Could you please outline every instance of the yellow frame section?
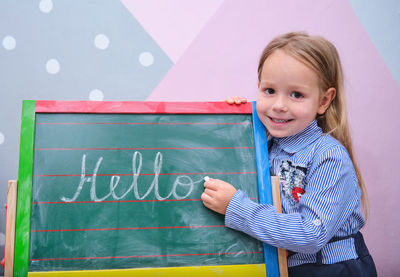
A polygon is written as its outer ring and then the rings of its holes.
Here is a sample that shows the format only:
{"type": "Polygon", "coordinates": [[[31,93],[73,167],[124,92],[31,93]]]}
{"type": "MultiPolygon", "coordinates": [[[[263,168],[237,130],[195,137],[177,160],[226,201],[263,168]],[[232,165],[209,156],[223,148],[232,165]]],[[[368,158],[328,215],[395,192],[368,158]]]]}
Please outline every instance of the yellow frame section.
{"type": "Polygon", "coordinates": [[[245,276],[266,277],[266,271],[265,264],[246,264],[244,265],[207,266],[189,267],[152,268],[143,268],[131,269],[111,270],[67,271],[30,272],[28,272],[28,277],[37,277],[41,276],[45,277],[56,276],[71,276],[75,277],[92,276],[106,277],[117,276],[138,276],[142,277],[155,276],[164,276],[185,277],[189,276],[193,277],[216,276],[230,276],[234,277],[245,276]]]}

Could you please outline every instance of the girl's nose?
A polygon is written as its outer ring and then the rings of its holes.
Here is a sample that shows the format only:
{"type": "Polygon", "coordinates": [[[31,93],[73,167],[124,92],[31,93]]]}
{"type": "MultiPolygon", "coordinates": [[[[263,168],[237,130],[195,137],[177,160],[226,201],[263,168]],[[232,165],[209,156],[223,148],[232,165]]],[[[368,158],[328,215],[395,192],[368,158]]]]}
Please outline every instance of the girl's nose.
{"type": "Polygon", "coordinates": [[[275,101],[273,105],[273,110],[276,112],[287,112],[288,110],[286,100],[283,95],[279,95],[279,96],[275,98],[275,101]]]}

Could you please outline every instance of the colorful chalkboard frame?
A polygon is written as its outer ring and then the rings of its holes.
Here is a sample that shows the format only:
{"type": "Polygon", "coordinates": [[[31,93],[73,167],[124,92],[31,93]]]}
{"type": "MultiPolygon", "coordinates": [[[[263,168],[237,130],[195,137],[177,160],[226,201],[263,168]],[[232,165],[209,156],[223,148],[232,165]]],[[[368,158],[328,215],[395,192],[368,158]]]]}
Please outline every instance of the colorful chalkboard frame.
{"type": "MultiPolygon", "coordinates": [[[[266,146],[266,132],[255,111],[255,103],[244,104],[239,106],[226,104],[222,102],[185,102],[181,103],[175,102],[101,102],[79,101],[38,101],[28,100],[23,102],[21,125],[20,158],[16,224],[16,234],[14,268],[14,276],[38,276],[55,274],[59,275],[63,273],[59,271],[49,272],[28,272],[31,203],[35,124],[36,113],[123,113],[160,114],[249,114],[253,114],[253,121],[260,203],[272,204],[272,197],[268,164],[268,154],[266,146]]],[[[230,276],[238,276],[244,273],[254,276],[264,276],[266,271],[268,276],[279,276],[278,261],[276,248],[264,244],[264,254],[266,265],[244,265],[160,268],[123,270],[79,271],[73,272],[69,271],[64,273],[70,275],[74,273],[78,276],[92,273],[98,276],[109,276],[134,273],[144,277],[155,273],[167,276],[187,276],[188,271],[193,275],[199,274],[203,276],[209,273],[221,272],[230,276]]]]}

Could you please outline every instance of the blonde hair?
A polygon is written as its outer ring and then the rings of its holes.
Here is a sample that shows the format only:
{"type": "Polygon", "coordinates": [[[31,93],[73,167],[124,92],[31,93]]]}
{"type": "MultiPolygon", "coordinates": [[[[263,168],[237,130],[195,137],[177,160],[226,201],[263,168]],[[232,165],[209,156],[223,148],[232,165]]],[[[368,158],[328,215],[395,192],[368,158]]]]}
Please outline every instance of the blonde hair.
{"type": "Polygon", "coordinates": [[[343,74],[339,55],[334,45],[323,37],[317,36],[311,36],[304,32],[292,32],[277,37],[270,42],[265,48],[260,58],[258,68],[258,80],[260,81],[263,66],[265,61],[274,51],[279,49],[292,56],[311,68],[317,75],[319,76],[321,93],[331,88],[336,88],[336,96],[332,101],[325,113],[325,114],[317,116],[318,125],[322,128],[323,132],[331,135],[344,145],[349,154],[354,166],[362,193],[361,199],[364,216],[368,217],[369,206],[367,193],[364,181],[354,156],[347,115],[345,102],[343,74]]]}

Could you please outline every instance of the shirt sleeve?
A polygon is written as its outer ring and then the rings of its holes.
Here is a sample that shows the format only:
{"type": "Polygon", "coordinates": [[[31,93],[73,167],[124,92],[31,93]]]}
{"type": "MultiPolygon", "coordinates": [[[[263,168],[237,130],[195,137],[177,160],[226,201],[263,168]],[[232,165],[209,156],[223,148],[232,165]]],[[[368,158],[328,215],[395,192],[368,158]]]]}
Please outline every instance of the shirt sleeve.
{"type": "Polygon", "coordinates": [[[357,178],[350,158],[345,149],[339,146],[334,146],[315,157],[306,177],[306,192],[300,199],[298,212],[287,214],[278,214],[276,209],[273,205],[255,203],[242,191],[237,191],[231,200],[226,211],[225,222],[226,226],[243,232],[257,239],[274,246],[302,253],[316,253],[332,238],[343,224],[348,220],[350,215],[359,203],[360,195],[357,178]]]}

